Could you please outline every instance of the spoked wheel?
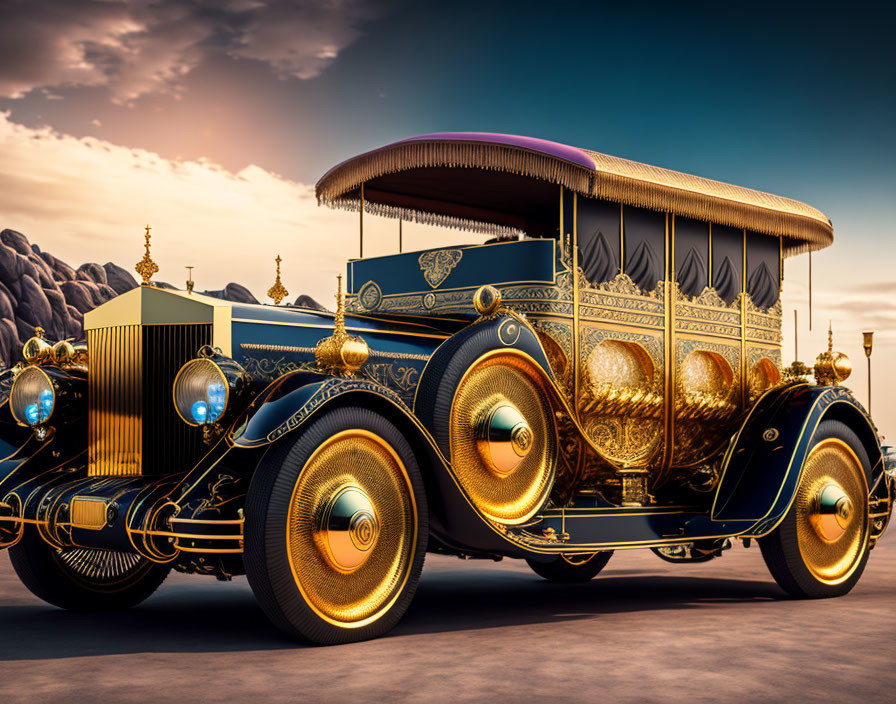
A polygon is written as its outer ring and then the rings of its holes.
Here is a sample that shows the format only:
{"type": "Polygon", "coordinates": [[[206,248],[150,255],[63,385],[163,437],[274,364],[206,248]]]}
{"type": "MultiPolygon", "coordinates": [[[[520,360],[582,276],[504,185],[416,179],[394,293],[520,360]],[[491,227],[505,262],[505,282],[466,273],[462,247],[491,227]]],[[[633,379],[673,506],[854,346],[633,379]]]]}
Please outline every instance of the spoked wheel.
{"type": "Polygon", "coordinates": [[[526,561],[534,572],[545,579],[557,583],[577,583],[589,581],[599,573],[611,558],[613,551],[604,551],[590,554],[561,554],[551,561],[547,562],[540,562],[528,559],[526,561]]]}
{"type": "Polygon", "coordinates": [[[19,543],[9,549],[10,560],[21,581],[34,595],[51,604],[71,610],[111,610],[129,608],[148,598],[163,582],[171,569],[166,565],[158,565],[134,553],[107,549],[71,548],[58,549],[48,544],[29,526],[19,543]]]}
{"type": "Polygon", "coordinates": [[[759,540],[764,559],[777,583],[791,595],[802,598],[815,598],[839,596],[848,593],[859,579],[867,562],[869,551],[868,473],[870,466],[867,454],[855,433],[840,421],[825,421],[819,425],[810,451],[804,464],[802,477],[793,503],[782,523],[769,535],[759,540]]]}
{"type": "Polygon", "coordinates": [[[368,639],[384,634],[399,621],[412,600],[423,564],[428,533],[426,498],[415,455],[399,430],[381,416],[365,408],[345,407],[326,412],[295,440],[276,447],[256,473],[248,493],[244,560],[249,582],[261,606],[273,623],[292,636],[318,644],[333,644],[368,639]]]}

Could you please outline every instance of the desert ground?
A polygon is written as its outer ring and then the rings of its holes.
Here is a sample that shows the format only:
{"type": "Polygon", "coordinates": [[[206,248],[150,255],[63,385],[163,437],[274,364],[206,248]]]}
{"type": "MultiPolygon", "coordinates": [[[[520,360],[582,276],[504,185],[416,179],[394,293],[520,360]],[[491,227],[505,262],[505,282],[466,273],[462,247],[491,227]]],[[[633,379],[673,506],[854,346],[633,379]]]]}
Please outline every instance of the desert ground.
{"type": "Polygon", "coordinates": [[[286,640],[264,620],[244,577],[225,584],[209,578],[173,574],[153,597],[132,611],[105,615],[70,613],[42,604],[21,586],[5,555],[0,558],[0,702],[115,702],[130,701],[231,702],[552,701],[673,702],[893,702],[896,683],[896,538],[888,534],[873,552],[863,579],[849,596],[832,600],[798,601],[787,598],[769,577],[758,548],[737,545],[715,561],[697,565],[671,565],[644,550],[617,552],[599,577],[585,585],[557,586],[537,578],[523,562],[466,562],[442,556],[428,556],[417,597],[405,619],[390,636],[376,641],[326,648],[305,647],[286,640]]]}

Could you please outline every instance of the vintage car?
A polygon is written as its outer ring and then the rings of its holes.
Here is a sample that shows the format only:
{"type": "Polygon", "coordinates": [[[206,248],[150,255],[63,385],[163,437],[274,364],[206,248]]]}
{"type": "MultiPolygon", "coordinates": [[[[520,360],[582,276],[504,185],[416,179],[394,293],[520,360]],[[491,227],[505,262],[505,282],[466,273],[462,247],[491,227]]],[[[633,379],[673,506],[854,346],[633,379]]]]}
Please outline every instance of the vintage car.
{"type": "Polygon", "coordinates": [[[243,305],[152,284],[150,249],[138,267],[145,284],[85,315],[86,345],[47,341],[39,334],[27,342],[3,414],[0,474],[0,541],[25,585],[45,601],[74,610],[130,607],[152,594],[171,569],[228,579],[244,572],[266,615],[288,635],[329,645],[379,636],[395,626],[413,599],[426,551],[470,558],[523,558],[539,576],[559,583],[589,580],[621,549],[650,548],[666,560],[683,563],[713,559],[736,539],[757,542],[775,581],[795,598],[843,596],[855,585],[890,518],[892,489],[874,424],[843,382],[850,362],[830,344],[811,368],[797,361],[783,368],[780,296],[784,257],[829,246],[833,225],[819,210],[789,199],[537,139],[491,134],[448,133],[408,139],[345,161],[327,172],[316,186],[321,204],[358,211],[362,257],[348,262],[345,295],[340,281],[335,314],[278,304],[284,292],[279,280],[270,293],[276,305],[243,305]],[[364,216],[376,215],[479,233],[478,243],[363,258],[364,216]]]}

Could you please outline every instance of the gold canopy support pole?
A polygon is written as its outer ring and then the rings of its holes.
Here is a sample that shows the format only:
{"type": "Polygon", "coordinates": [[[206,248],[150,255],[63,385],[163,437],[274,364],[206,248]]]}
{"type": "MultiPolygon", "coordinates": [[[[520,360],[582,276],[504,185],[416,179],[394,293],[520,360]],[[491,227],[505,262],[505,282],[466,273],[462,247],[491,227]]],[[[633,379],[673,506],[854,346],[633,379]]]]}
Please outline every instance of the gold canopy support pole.
{"type": "Polygon", "coordinates": [[[797,309],[794,309],[794,360],[799,360],[798,347],[798,313],[797,309]]]}
{"type": "Polygon", "coordinates": [[[746,338],[747,320],[746,306],[747,286],[747,259],[746,236],[746,230],[744,228],[742,238],[742,289],[740,299],[741,324],[740,329],[741,338],[740,351],[740,376],[741,398],[742,408],[746,409],[748,399],[747,378],[748,368],[746,338]]]}
{"type": "Polygon", "coordinates": [[[808,264],[808,325],[809,331],[812,331],[812,253],[810,249],[808,264]]]}
{"type": "Polygon", "coordinates": [[[663,288],[665,307],[664,334],[664,359],[665,375],[664,386],[665,416],[664,420],[665,440],[663,449],[662,472],[671,467],[674,456],[675,413],[675,333],[675,289],[673,283],[675,278],[674,261],[674,219],[669,213],[665,213],[664,236],[665,259],[663,288]]]}
{"type": "Polygon", "coordinates": [[[399,219],[398,223],[399,227],[398,231],[399,237],[399,253],[403,252],[403,244],[402,219],[399,219]]]}
{"type": "Polygon", "coordinates": [[[363,260],[364,240],[364,210],[365,206],[364,187],[363,182],[360,187],[360,197],[359,220],[359,258],[363,260]]]}
{"type": "MultiPolygon", "coordinates": [[[[578,405],[580,378],[580,345],[580,316],[579,307],[580,285],[578,254],[577,221],[577,194],[574,190],[573,195],[572,249],[573,299],[573,314],[574,320],[573,325],[574,329],[573,340],[574,380],[574,393],[572,398],[576,400],[574,408],[577,418],[579,412],[578,405]]],[[[561,191],[561,213],[562,209],[562,189],[561,191]]]]}

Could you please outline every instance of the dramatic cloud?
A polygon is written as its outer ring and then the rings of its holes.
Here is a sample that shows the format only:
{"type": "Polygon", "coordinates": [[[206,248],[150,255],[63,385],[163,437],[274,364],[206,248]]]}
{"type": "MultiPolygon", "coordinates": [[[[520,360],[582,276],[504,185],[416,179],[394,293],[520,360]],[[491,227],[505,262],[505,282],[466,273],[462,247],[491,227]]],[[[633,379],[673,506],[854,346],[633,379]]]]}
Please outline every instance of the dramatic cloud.
{"type": "MultiPolygon", "coordinates": [[[[312,186],[291,181],[253,165],[235,174],[207,161],[170,161],[148,151],[126,148],[93,138],[78,139],[46,129],[32,129],[13,123],[0,111],[0,226],[23,231],[33,242],[71,264],[112,261],[130,269],[142,254],[142,228],[147,222],[153,226],[153,256],[162,268],[156,278],[182,286],[186,265],[193,265],[197,288],[217,289],[234,280],[247,286],[262,300],[273,279],[273,259],[278,252],[284,257],[283,280],[292,298],[304,292],[331,306],[335,274],[345,270],[345,260],[357,254],[357,214],[330,211],[316,206],[312,186]]],[[[834,251],[815,256],[814,330],[807,331],[806,257],[787,260],[783,308],[785,364],[793,357],[793,308],[800,309],[800,358],[809,364],[827,345],[827,320],[833,321],[836,348],[850,355],[856,370],[848,383],[865,402],[865,360],[861,345],[861,330],[876,329],[875,356],[876,379],[875,416],[883,431],[896,430],[896,405],[881,402],[896,397],[896,376],[885,373],[896,361],[896,315],[890,283],[869,280],[859,292],[853,279],[844,276],[843,256],[834,251]]],[[[474,235],[404,223],[404,241],[406,250],[478,241],[474,235]]],[[[365,252],[367,256],[394,253],[398,244],[396,222],[368,216],[365,220],[365,252]]]]}
{"type": "Polygon", "coordinates": [[[108,88],[114,101],[126,103],[146,94],[160,92],[176,93],[184,76],[209,57],[224,55],[267,62],[279,76],[306,79],[316,76],[359,36],[361,26],[379,13],[379,3],[358,0],[106,0],[8,0],[0,5],[0,90],[2,96],[18,98],[37,88],[76,86],[100,86],[108,88]]]}
{"type": "MultiPolygon", "coordinates": [[[[20,230],[39,246],[75,266],[88,261],[113,262],[131,269],[142,254],[143,225],[153,225],[153,257],[161,267],[157,278],[182,286],[186,265],[193,265],[197,288],[216,289],[233,280],[248,286],[260,300],[273,281],[274,259],[278,252],[283,256],[283,280],[292,297],[306,293],[331,306],[336,274],[344,271],[346,259],[357,254],[357,215],[317,207],[311,186],[294,182],[252,165],[235,174],[206,161],[168,161],[151,152],[117,146],[92,138],[77,139],[45,129],[31,129],[8,121],[8,115],[0,112],[0,226],[20,230]]],[[[365,221],[365,253],[386,254],[397,249],[397,223],[369,216],[365,221]]],[[[405,224],[404,237],[407,249],[447,244],[458,241],[458,233],[405,224]]]]}

